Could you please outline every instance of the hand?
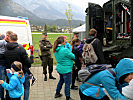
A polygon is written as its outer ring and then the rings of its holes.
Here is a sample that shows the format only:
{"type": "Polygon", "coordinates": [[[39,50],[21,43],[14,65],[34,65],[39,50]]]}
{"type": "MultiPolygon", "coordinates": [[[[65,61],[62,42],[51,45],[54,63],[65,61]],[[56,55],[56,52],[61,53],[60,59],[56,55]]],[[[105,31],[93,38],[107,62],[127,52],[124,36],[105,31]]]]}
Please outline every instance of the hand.
{"type": "Polygon", "coordinates": [[[2,80],[0,80],[0,84],[3,84],[5,82],[2,80]]]}

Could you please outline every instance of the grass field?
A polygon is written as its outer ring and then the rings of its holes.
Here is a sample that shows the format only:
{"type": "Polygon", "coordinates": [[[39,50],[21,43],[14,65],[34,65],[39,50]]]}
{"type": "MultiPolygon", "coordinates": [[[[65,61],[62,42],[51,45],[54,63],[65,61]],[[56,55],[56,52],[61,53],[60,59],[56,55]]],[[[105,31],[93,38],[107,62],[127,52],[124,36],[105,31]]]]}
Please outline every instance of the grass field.
{"type": "MultiPolygon", "coordinates": [[[[39,40],[43,39],[42,38],[42,35],[40,34],[32,34],[33,42],[33,46],[34,54],[33,52],[34,57],[38,57],[38,52],[35,50],[39,50],[40,55],[41,54],[39,46],[39,40]]],[[[49,34],[48,33],[47,38],[53,45],[54,42],[57,38],[58,37],[62,35],[68,36],[67,37],[69,42],[70,40],[70,34],[63,34],[65,33],[61,34],[56,33],[54,34],[49,34]]],[[[34,58],[34,62],[33,65],[40,64],[41,64],[41,60],[38,58],[34,58]]],[[[53,52],[53,51],[51,48],[51,53],[54,60],[54,64],[56,64],[56,62],[53,52]]],[[[71,36],[72,36],[72,35],[71,34],[71,36]]]]}

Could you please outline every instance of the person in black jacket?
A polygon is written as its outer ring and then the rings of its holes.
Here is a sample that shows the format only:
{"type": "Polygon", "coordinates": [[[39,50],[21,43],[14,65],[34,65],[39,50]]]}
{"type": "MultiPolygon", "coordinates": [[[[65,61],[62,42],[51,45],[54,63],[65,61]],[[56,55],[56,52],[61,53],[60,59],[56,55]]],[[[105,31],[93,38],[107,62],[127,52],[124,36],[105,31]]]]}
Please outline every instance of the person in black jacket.
{"type": "Polygon", "coordinates": [[[103,53],[102,45],[101,41],[97,38],[96,39],[97,34],[97,31],[95,29],[91,29],[89,32],[89,36],[86,41],[86,43],[91,43],[95,38],[96,40],[92,43],[92,45],[96,54],[98,58],[97,62],[95,63],[100,64],[104,64],[105,62],[105,61],[103,53]]]}
{"type": "MultiPolygon", "coordinates": [[[[93,47],[96,54],[98,58],[98,60],[96,62],[96,64],[104,64],[105,62],[104,56],[103,52],[102,45],[101,41],[97,38],[96,39],[97,33],[98,32],[94,29],[90,29],[89,33],[89,37],[87,38],[85,42],[89,44],[90,43],[95,39],[95,40],[92,44],[93,47]]],[[[82,67],[85,67],[84,64],[82,64],[82,67]]],[[[88,66],[91,64],[88,65],[87,63],[86,66],[88,66]]],[[[83,61],[81,62],[83,63],[83,61]]]]}
{"type": "Polygon", "coordinates": [[[78,72],[81,68],[80,58],[82,58],[82,56],[78,48],[77,49],[77,45],[78,47],[81,41],[79,39],[75,39],[73,40],[71,46],[72,44],[72,52],[75,56],[75,64],[73,64],[72,77],[72,82],[71,89],[76,90],[78,89],[76,85],[75,87],[75,82],[76,76],[78,80],[78,72]]]}
{"type": "Polygon", "coordinates": [[[15,61],[18,61],[22,63],[23,67],[23,71],[25,74],[24,90],[24,100],[29,100],[29,96],[30,84],[29,75],[30,75],[32,74],[29,69],[31,66],[31,62],[29,58],[28,57],[28,53],[27,55],[26,51],[22,46],[22,45],[17,43],[18,37],[17,39],[17,34],[13,33],[11,33],[9,38],[10,38],[8,43],[6,45],[6,49],[5,53],[4,53],[7,65],[7,68],[11,69],[10,68],[11,64],[15,61]]]}

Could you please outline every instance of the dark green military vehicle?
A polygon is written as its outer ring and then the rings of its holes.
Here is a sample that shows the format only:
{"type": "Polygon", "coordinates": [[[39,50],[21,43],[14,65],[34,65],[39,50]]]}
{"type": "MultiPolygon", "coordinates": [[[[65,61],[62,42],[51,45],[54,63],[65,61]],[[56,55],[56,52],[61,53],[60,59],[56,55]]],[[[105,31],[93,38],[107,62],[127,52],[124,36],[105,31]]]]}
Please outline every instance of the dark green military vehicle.
{"type": "Polygon", "coordinates": [[[100,39],[103,44],[103,49],[106,62],[106,63],[110,63],[114,66],[117,64],[120,59],[128,57],[129,58],[133,58],[133,53],[132,40],[131,23],[132,18],[131,17],[131,3],[128,1],[130,0],[111,0],[105,3],[104,4],[102,8],[100,5],[92,3],[88,3],[88,7],[85,12],[86,12],[86,38],[88,33],[91,28],[95,28],[98,32],[98,36],[96,36],[100,39]]]}

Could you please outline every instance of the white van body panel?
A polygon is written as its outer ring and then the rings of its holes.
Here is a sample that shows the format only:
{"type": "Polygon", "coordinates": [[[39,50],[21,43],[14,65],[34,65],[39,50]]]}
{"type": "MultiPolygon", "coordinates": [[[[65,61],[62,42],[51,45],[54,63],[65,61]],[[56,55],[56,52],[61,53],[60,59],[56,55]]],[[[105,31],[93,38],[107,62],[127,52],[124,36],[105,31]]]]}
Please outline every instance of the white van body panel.
{"type": "MultiPolygon", "coordinates": [[[[26,46],[29,47],[31,46],[30,45],[33,45],[32,42],[32,36],[30,27],[29,20],[19,18],[15,17],[4,16],[0,16],[0,33],[6,34],[7,31],[11,31],[17,34],[18,36],[18,43],[24,45],[22,44],[27,44],[26,46]],[[29,46],[29,42],[30,44],[29,46]]],[[[28,48],[25,48],[29,56],[31,56],[30,48],[26,49],[28,48]]]]}

